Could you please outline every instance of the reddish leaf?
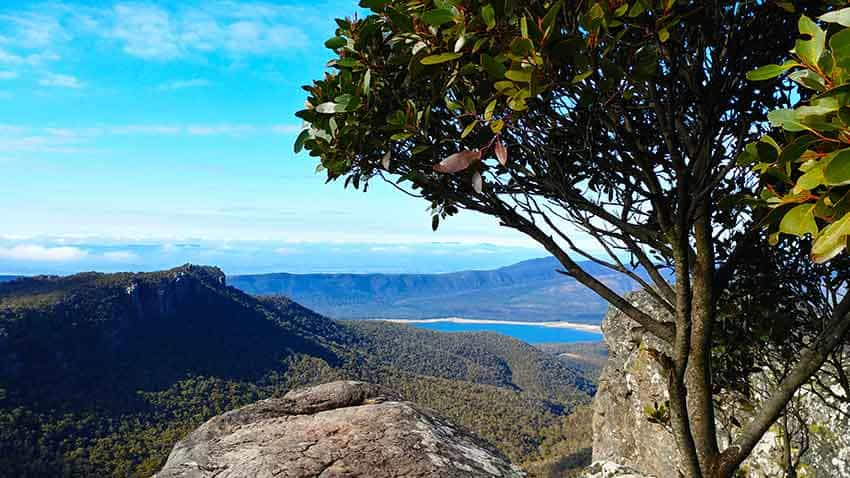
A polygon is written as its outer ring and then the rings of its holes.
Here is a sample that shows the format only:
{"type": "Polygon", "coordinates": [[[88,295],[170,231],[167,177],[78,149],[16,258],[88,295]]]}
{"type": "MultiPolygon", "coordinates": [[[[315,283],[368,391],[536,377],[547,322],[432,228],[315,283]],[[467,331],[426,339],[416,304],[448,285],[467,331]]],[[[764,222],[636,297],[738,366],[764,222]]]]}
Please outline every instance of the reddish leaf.
{"type": "Polygon", "coordinates": [[[500,139],[495,143],[494,150],[497,158],[500,163],[504,166],[506,166],[508,159],[508,154],[507,150],[500,139]]]}
{"type": "Polygon", "coordinates": [[[466,150],[451,155],[438,164],[433,167],[434,171],[442,173],[455,173],[466,169],[473,163],[481,159],[481,150],[476,150],[472,151],[466,150]]]}

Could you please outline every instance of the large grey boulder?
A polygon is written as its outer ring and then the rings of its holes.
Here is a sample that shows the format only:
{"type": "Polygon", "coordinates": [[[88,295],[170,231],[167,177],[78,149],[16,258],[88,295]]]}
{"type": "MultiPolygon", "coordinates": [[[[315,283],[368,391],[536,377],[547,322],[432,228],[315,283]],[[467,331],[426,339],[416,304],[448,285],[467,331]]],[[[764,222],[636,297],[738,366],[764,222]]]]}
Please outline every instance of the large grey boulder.
{"type": "Polygon", "coordinates": [[[281,399],[267,399],[213,418],[176,445],[157,478],[259,478],[354,477],[386,478],[523,477],[523,473],[490,445],[462,431],[428,411],[403,401],[393,393],[375,385],[349,381],[339,381],[288,393],[281,399]]]}

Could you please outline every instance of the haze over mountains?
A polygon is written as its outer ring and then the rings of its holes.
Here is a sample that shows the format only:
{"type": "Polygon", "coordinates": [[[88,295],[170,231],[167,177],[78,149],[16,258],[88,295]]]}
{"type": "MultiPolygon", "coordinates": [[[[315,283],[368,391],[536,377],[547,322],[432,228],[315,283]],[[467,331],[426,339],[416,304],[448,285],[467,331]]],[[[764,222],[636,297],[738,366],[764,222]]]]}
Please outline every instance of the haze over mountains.
{"type": "MultiPolygon", "coordinates": [[[[460,317],[477,319],[532,321],[564,321],[600,323],[608,305],[595,294],[571,278],[555,271],[562,267],[553,257],[525,261],[495,270],[461,272],[441,274],[292,274],[284,273],[232,276],[227,279],[230,284],[248,293],[258,295],[284,295],[326,316],[343,319],[379,318],[412,319],[443,317],[460,317]]],[[[617,292],[628,292],[636,287],[634,281],[591,262],[582,262],[582,267],[617,292]]]]}

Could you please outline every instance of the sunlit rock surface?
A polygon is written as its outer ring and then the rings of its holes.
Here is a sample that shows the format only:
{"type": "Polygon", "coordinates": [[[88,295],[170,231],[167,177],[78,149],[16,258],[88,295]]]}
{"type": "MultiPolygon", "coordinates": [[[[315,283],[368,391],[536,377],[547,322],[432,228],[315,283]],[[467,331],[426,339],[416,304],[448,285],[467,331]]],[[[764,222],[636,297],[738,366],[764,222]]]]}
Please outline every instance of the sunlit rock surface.
{"type": "Polygon", "coordinates": [[[361,477],[379,478],[432,477],[524,477],[523,473],[490,445],[460,430],[453,425],[377,386],[359,382],[339,381],[288,393],[281,399],[268,399],[211,419],[175,446],[164,467],[155,477],[161,478],[192,477],[242,478],[361,477]]]}

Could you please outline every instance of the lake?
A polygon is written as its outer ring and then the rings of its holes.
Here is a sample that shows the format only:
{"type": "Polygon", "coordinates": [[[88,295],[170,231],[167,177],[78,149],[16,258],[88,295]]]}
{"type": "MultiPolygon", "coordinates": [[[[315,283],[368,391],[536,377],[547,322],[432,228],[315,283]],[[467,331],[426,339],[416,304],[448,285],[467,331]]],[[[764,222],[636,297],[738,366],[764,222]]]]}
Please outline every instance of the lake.
{"type": "Polygon", "coordinates": [[[530,343],[553,343],[576,342],[598,341],[602,340],[602,334],[560,327],[552,327],[530,324],[526,325],[512,324],[477,323],[459,323],[442,321],[440,322],[409,322],[407,324],[420,328],[443,332],[496,332],[530,343]]]}

